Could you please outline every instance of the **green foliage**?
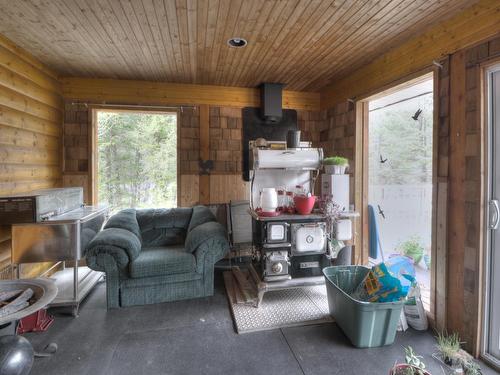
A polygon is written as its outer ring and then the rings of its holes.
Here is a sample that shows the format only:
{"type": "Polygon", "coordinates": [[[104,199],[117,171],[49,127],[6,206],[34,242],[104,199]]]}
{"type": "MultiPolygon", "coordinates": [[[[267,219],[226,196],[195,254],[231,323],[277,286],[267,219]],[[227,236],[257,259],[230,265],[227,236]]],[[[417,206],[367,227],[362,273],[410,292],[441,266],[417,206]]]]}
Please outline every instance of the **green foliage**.
{"type": "Polygon", "coordinates": [[[332,157],[328,157],[323,159],[323,165],[332,165],[347,166],[348,164],[348,159],[343,157],[338,156],[334,156],[332,157]]]}
{"type": "Polygon", "coordinates": [[[414,367],[415,368],[413,372],[414,374],[418,375],[423,374],[426,367],[424,362],[422,361],[423,357],[416,354],[411,346],[409,346],[404,348],[405,354],[405,359],[406,363],[414,367]]]}
{"type": "Polygon", "coordinates": [[[432,93],[383,108],[370,111],[370,120],[369,137],[370,141],[369,154],[369,173],[370,185],[413,184],[430,183],[432,179],[432,156],[433,102],[432,93]],[[416,122],[412,117],[419,108],[423,111],[416,122]],[[380,163],[380,156],[388,162],[380,163]]]}
{"type": "Polygon", "coordinates": [[[401,254],[412,258],[417,265],[421,260],[423,256],[424,252],[424,247],[418,237],[412,237],[399,245],[399,250],[401,254]]]}
{"type": "Polygon", "coordinates": [[[462,362],[462,366],[465,373],[465,375],[482,375],[482,372],[480,366],[472,359],[462,362]]]}
{"type": "Polygon", "coordinates": [[[453,362],[457,357],[458,353],[460,349],[460,338],[457,332],[450,335],[448,335],[444,332],[439,332],[436,337],[437,341],[437,345],[436,346],[441,356],[445,362],[449,361],[453,362]]]}
{"type": "Polygon", "coordinates": [[[416,354],[412,347],[408,346],[409,347],[404,347],[405,355],[405,361],[408,366],[404,366],[400,364],[394,366],[392,373],[395,375],[426,375],[426,364],[422,361],[423,357],[416,354]]]}
{"type": "Polygon", "coordinates": [[[98,194],[100,202],[107,202],[114,210],[129,207],[139,208],[152,207],[176,207],[177,189],[177,133],[176,114],[150,114],[127,112],[98,112],[98,194]]]}

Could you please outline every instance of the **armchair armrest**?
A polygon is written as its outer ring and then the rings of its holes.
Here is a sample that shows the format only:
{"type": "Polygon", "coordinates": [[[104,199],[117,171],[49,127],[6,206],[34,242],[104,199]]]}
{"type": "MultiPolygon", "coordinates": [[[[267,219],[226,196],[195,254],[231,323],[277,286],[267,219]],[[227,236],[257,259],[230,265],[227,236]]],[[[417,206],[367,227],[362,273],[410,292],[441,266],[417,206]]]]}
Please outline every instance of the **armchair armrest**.
{"type": "Polygon", "coordinates": [[[105,267],[99,260],[101,255],[107,255],[107,259],[112,258],[116,263],[117,268],[121,269],[124,268],[133,260],[138,256],[141,249],[141,243],[137,236],[128,230],[116,228],[109,228],[101,231],[97,235],[88,245],[86,252],[86,257],[88,265],[91,268],[100,271],[106,271],[105,267]]]}
{"type": "Polygon", "coordinates": [[[186,238],[185,249],[188,252],[194,253],[197,263],[197,271],[202,271],[206,260],[209,260],[214,263],[221,259],[229,251],[229,242],[227,238],[227,233],[223,226],[216,222],[212,221],[200,225],[191,230],[186,238]]]}

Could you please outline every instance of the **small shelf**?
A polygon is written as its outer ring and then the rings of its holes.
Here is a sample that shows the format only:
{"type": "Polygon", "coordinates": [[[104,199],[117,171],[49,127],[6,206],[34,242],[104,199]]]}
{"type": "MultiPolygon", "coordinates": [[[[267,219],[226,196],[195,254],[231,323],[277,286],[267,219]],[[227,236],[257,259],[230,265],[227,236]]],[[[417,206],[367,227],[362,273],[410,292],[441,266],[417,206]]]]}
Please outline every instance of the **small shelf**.
{"type": "Polygon", "coordinates": [[[104,277],[102,272],[95,271],[85,266],[78,267],[78,277],[76,295],[75,294],[74,276],[75,276],[74,268],[66,268],[51,275],[50,278],[55,281],[58,288],[58,293],[56,297],[50,305],[51,307],[60,306],[73,306],[77,310],[80,303],[88,294],[97,283],[104,277]]]}

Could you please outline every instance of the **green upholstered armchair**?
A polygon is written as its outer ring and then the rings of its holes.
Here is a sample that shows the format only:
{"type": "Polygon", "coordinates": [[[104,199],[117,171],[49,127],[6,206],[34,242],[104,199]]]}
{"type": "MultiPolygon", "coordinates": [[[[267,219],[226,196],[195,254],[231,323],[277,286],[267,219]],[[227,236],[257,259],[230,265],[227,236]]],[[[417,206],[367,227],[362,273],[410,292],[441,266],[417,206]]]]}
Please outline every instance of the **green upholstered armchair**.
{"type": "Polygon", "coordinates": [[[89,244],[86,250],[87,265],[92,269],[105,272],[106,276],[108,308],[147,304],[208,296],[213,295],[214,279],[214,264],[225,256],[229,249],[226,230],[218,223],[209,209],[203,206],[197,206],[193,208],[156,209],[125,209],[115,214],[108,220],[103,229],[89,244]]]}

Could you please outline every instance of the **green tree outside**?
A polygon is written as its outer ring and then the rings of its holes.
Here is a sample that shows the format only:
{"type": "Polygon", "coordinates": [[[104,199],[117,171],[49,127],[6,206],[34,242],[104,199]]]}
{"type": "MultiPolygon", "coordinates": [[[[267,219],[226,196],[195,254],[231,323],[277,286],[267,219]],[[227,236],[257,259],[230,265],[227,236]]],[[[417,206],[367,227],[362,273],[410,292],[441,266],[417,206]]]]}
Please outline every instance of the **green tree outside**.
{"type": "Polygon", "coordinates": [[[133,112],[117,112],[99,111],[98,116],[98,195],[100,203],[108,203],[113,211],[125,208],[142,208],[163,207],[168,208],[177,206],[177,114],[153,114],[133,112]]]}
{"type": "Polygon", "coordinates": [[[433,113],[433,99],[432,93],[370,112],[370,123],[369,172],[369,185],[384,185],[427,184],[432,183],[432,165],[433,113]],[[412,118],[418,109],[422,111],[416,121],[412,118]],[[379,162],[381,157],[388,160],[383,163],[379,162]]]}

